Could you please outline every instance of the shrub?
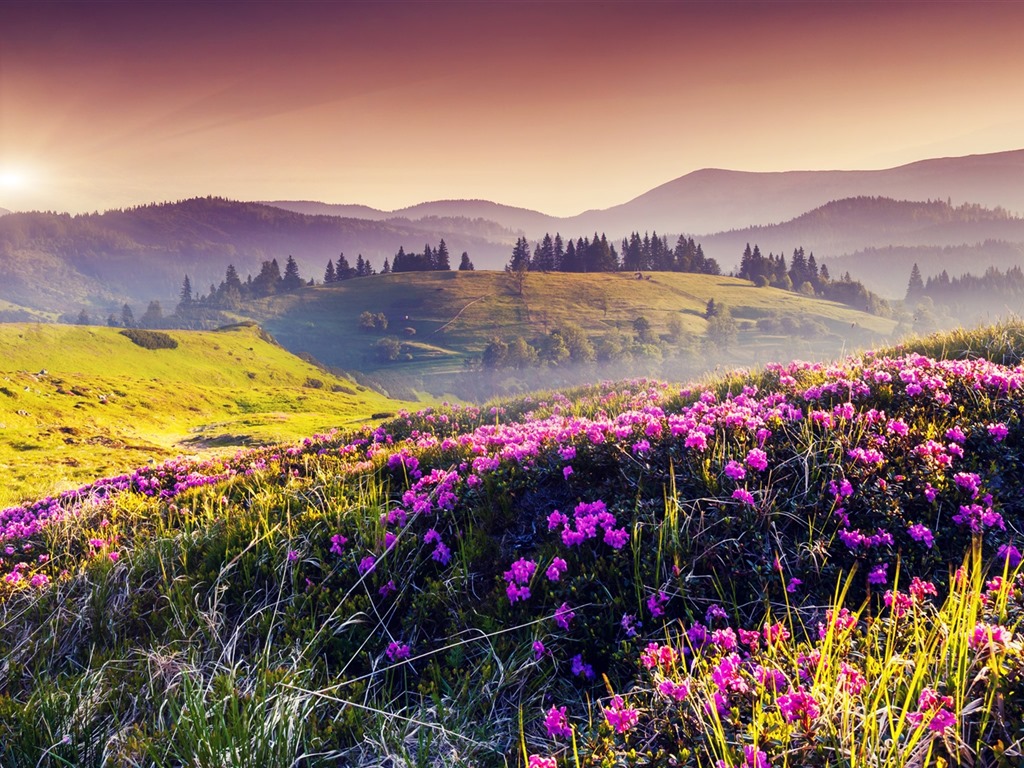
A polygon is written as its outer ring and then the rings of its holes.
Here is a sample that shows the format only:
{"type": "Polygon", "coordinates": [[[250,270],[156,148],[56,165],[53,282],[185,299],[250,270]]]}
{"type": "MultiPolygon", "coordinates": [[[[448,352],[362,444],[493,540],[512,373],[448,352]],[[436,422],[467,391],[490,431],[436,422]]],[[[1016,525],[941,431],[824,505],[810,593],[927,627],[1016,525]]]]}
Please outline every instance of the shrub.
{"type": "Polygon", "coordinates": [[[135,344],[146,349],[154,350],[161,349],[174,349],[178,347],[178,342],[167,333],[159,331],[140,329],[124,329],[119,334],[125,336],[135,344]]]}

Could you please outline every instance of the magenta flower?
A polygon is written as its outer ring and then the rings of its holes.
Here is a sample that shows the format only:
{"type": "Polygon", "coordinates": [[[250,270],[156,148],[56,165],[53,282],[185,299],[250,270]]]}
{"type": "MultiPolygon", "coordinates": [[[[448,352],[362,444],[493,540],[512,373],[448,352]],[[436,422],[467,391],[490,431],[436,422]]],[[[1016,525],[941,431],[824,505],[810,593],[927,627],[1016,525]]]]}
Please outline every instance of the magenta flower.
{"type": "Polygon", "coordinates": [[[557,761],[555,757],[547,757],[535,754],[530,754],[528,761],[528,768],[557,768],[557,761]]]}
{"type": "Polygon", "coordinates": [[[545,572],[546,578],[551,582],[559,581],[561,575],[567,571],[567,564],[565,560],[559,557],[555,557],[545,572]]]}
{"type": "Polygon", "coordinates": [[[811,694],[800,688],[793,692],[779,696],[777,700],[780,712],[786,721],[792,723],[800,722],[808,730],[812,721],[820,715],[820,706],[811,694]]]}
{"type": "Polygon", "coordinates": [[[340,534],[335,534],[330,539],[331,543],[330,552],[340,557],[344,552],[345,547],[349,540],[344,536],[340,534]]]}
{"type": "Polygon", "coordinates": [[[666,698],[670,699],[677,702],[684,700],[689,695],[690,689],[688,683],[684,681],[679,683],[667,679],[660,682],[657,687],[658,693],[666,698]]]}
{"type": "Polygon", "coordinates": [[[1009,431],[1005,424],[1001,423],[993,423],[987,425],[987,429],[988,433],[994,442],[998,443],[1007,437],[1009,431]]]}
{"type": "Polygon", "coordinates": [[[533,641],[532,646],[535,661],[539,661],[547,653],[547,649],[542,641],[536,640],[538,641],[533,641]]]}
{"type": "Polygon", "coordinates": [[[887,583],[887,577],[888,563],[883,563],[875,566],[870,572],[868,576],[868,583],[874,585],[883,585],[887,583]]]}
{"type": "Polygon", "coordinates": [[[572,729],[568,721],[565,706],[559,707],[552,706],[547,712],[545,718],[545,725],[549,738],[571,738],[572,734],[572,729]]]}
{"type": "Polygon", "coordinates": [[[410,647],[403,643],[392,641],[388,646],[385,652],[387,659],[392,662],[396,662],[410,658],[411,654],[410,647]]]}
{"type": "Polygon", "coordinates": [[[563,475],[565,479],[568,479],[574,472],[572,465],[568,465],[563,468],[563,475]]]}
{"type": "Polygon", "coordinates": [[[581,654],[576,654],[570,661],[573,675],[590,680],[594,679],[595,674],[591,665],[584,662],[581,654]]]}
{"type": "Polygon", "coordinates": [[[746,458],[747,466],[757,471],[764,471],[768,465],[766,452],[758,448],[756,448],[749,451],[746,458]]]}
{"type": "Polygon", "coordinates": [[[735,481],[741,480],[746,477],[746,471],[742,464],[735,461],[729,461],[723,471],[726,476],[735,481]]]}
{"type": "Polygon", "coordinates": [[[743,768],[771,768],[771,765],[765,752],[751,745],[744,746],[744,757],[743,768]]]}
{"type": "Polygon", "coordinates": [[[612,697],[610,705],[606,707],[604,712],[606,720],[613,728],[616,732],[621,734],[627,732],[639,722],[639,714],[637,710],[627,707],[620,696],[617,695],[612,697]]]}
{"type": "Polygon", "coordinates": [[[932,549],[934,542],[934,536],[931,530],[922,524],[915,524],[908,527],[907,531],[912,539],[924,544],[927,548],[932,549]]]}
{"type": "Polygon", "coordinates": [[[753,495],[743,488],[736,488],[732,494],[732,498],[740,501],[749,506],[753,506],[755,502],[753,495]]]}
{"type": "Polygon", "coordinates": [[[374,556],[370,555],[361,559],[357,566],[358,574],[363,575],[373,571],[376,565],[376,560],[374,556]]]}
{"type": "Polygon", "coordinates": [[[664,606],[670,599],[660,590],[656,593],[651,595],[646,602],[648,609],[652,616],[656,618],[664,615],[664,606]]]}

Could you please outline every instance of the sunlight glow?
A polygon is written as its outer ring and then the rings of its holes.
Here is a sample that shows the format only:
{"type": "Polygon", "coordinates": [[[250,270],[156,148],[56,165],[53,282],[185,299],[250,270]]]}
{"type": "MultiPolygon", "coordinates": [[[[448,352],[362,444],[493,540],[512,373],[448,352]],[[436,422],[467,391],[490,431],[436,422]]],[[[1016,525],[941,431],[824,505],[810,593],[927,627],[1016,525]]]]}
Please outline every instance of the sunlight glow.
{"type": "Polygon", "coordinates": [[[8,189],[19,189],[26,185],[26,175],[13,169],[2,169],[0,172],[0,187],[8,189]]]}

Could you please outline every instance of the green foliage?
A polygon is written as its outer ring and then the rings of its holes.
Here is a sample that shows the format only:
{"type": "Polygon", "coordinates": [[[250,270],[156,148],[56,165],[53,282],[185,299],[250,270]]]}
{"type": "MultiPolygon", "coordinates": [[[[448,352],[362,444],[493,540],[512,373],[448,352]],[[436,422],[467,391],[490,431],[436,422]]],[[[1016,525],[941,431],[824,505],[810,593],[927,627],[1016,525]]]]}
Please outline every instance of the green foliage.
{"type": "Polygon", "coordinates": [[[171,336],[165,332],[131,328],[127,328],[119,333],[128,338],[135,344],[145,349],[155,350],[162,349],[176,349],[179,343],[171,336]]]}

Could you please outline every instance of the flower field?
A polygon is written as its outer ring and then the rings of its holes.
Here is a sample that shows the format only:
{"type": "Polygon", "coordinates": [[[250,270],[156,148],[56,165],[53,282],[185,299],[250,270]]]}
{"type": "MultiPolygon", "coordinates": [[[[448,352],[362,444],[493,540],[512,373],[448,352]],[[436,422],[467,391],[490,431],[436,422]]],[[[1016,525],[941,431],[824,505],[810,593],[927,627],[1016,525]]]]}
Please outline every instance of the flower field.
{"type": "Polygon", "coordinates": [[[792,363],[685,386],[643,380],[605,384],[478,407],[452,406],[404,414],[380,427],[311,437],[298,445],[240,452],[229,460],[173,461],[0,512],[0,764],[7,766],[439,765],[602,766],[1013,766],[1024,760],[1024,659],[1022,651],[1024,516],[1024,344],[1020,327],[1005,326],[824,364],[792,363]]]}

